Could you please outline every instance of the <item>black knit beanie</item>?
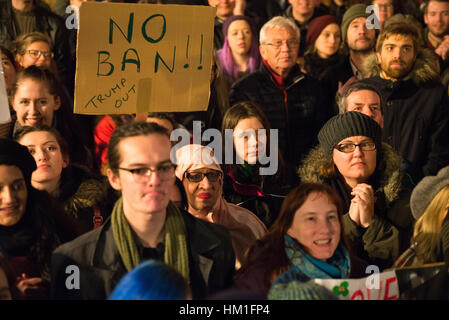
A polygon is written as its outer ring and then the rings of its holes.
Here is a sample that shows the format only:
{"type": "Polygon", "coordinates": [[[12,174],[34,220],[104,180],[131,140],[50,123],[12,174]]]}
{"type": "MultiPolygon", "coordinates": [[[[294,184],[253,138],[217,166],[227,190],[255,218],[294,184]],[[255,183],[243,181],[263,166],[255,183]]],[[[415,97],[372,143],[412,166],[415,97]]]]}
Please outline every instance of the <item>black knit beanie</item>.
{"type": "Polygon", "coordinates": [[[356,136],[365,136],[371,138],[376,145],[377,150],[381,150],[381,144],[382,134],[380,126],[370,117],[362,113],[354,111],[350,111],[333,117],[327,121],[318,134],[318,139],[321,147],[328,158],[332,158],[333,150],[336,145],[341,141],[349,137],[356,136]]]}
{"type": "Polygon", "coordinates": [[[25,180],[28,185],[30,185],[32,172],[36,170],[36,164],[34,159],[26,147],[21,145],[13,140],[5,139],[0,139],[0,165],[17,166],[21,170],[25,180]]]}

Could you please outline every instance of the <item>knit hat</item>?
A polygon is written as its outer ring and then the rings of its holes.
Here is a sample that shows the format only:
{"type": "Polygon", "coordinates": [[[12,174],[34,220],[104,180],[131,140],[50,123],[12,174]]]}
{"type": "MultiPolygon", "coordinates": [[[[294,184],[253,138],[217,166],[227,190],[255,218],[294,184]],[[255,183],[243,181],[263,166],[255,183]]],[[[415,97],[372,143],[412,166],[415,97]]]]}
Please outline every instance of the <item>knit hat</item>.
{"type": "Polygon", "coordinates": [[[323,15],[312,20],[309,25],[306,37],[306,41],[307,45],[313,45],[321,33],[327,26],[331,24],[335,24],[339,25],[339,21],[338,18],[332,15],[323,15]]]}
{"type": "Polygon", "coordinates": [[[350,23],[355,19],[360,17],[364,17],[367,18],[371,14],[366,12],[367,5],[359,3],[354,5],[347,9],[342,19],[341,27],[342,37],[343,42],[345,42],[347,38],[347,31],[350,23]]]}
{"type": "Polygon", "coordinates": [[[417,220],[420,218],[436,195],[446,186],[449,185],[449,165],[439,170],[437,176],[427,176],[422,179],[413,190],[411,196],[410,201],[410,205],[413,216],[417,220]]]}
{"type": "Polygon", "coordinates": [[[330,118],[321,129],[318,135],[318,139],[321,147],[327,157],[332,158],[333,148],[341,141],[349,137],[358,136],[365,136],[373,139],[377,150],[381,150],[381,138],[382,134],[380,126],[370,117],[362,113],[354,111],[350,111],[330,118]]]}
{"type": "Polygon", "coordinates": [[[17,166],[21,171],[27,184],[31,184],[31,178],[32,172],[36,170],[36,164],[34,159],[26,147],[21,145],[13,140],[5,139],[0,139],[0,165],[4,165],[17,166]]]}

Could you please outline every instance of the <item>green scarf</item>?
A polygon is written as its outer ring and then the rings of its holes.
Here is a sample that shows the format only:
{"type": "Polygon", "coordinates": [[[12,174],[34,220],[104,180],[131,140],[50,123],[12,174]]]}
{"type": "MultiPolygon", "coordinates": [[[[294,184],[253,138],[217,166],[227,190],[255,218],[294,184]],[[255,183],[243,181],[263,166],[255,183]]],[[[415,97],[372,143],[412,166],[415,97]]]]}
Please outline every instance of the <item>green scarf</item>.
{"type": "MultiPolygon", "coordinates": [[[[170,201],[167,207],[167,211],[165,223],[165,238],[164,263],[173,267],[182,274],[185,279],[190,283],[189,268],[189,263],[186,234],[186,228],[183,219],[182,214],[176,206],[170,201]]],[[[120,197],[116,202],[112,212],[111,219],[112,228],[114,240],[122,260],[127,270],[129,271],[139,265],[141,259],[133,232],[128,223],[123,212],[122,199],[120,197]]]]}

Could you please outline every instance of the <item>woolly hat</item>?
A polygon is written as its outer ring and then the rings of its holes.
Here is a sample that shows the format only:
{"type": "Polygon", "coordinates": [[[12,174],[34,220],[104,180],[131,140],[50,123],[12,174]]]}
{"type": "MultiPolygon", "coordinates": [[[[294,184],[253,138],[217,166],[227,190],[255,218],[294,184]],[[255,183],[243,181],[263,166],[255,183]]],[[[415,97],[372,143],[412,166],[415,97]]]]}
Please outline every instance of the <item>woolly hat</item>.
{"type": "Polygon", "coordinates": [[[369,17],[370,13],[366,13],[366,9],[368,5],[359,3],[354,5],[347,9],[342,19],[341,27],[342,37],[343,42],[346,42],[347,36],[347,31],[350,23],[355,19],[361,17],[365,17],[365,18],[369,17]]]}
{"type": "Polygon", "coordinates": [[[335,24],[339,25],[339,21],[338,18],[332,15],[323,15],[312,20],[309,25],[306,37],[306,41],[307,45],[311,45],[315,43],[316,40],[319,36],[323,30],[325,28],[329,25],[331,24],[335,24]]]}
{"type": "Polygon", "coordinates": [[[410,201],[410,205],[413,216],[417,220],[420,218],[436,195],[446,186],[449,185],[449,165],[440,170],[436,176],[427,176],[422,179],[413,190],[411,196],[410,201]]]}
{"type": "Polygon", "coordinates": [[[31,178],[32,172],[36,170],[36,164],[34,159],[26,147],[21,145],[13,140],[5,139],[0,139],[0,165],[17,166],[21,171],[27,184],[31,184],[31,178]]]}
{"type": "Polygon", "coordinates": [[[351,111],[335,116],[328,120],[321,129],[318,135],[318,139],[321,147],[327,157],[332,158],[333,149],[341,140],[354,136],[365,136],[373,139],[377,150],[381,150],[381,138],[382,134],[380,126],[370,117],[362,113],[354,111],[351,111]]]}

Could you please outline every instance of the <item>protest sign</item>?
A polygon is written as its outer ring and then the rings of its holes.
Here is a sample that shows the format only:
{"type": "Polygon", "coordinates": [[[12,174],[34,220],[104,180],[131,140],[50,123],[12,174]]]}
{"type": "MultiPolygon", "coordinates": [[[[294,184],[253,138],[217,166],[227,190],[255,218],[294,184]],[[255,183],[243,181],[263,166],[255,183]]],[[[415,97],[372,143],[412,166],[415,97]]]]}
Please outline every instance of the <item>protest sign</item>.
{"type": "Polygon", "coordinates": [[[373,273],[367,277],[359,279],[314,279],[314,282],[325,287],[334,293],[339,299],[346,300],[396,300],[401,299],[405,300],[414,299],[448,299],[449,276],[447,268],[444,263],[436,263],[414,267],[405,267],[382,272],[373,273]]]}
{"type": "Polygon", "coordinates": [[[207,6],[136,4],[85,2],[80,9],[80,20],[78,33],[74,112],[84,114],[126,114],[146,112],[178,112],[207,110],[210,92],[210,84],[213,48],[213,27],[216,8],[207,6]]]}
{"type": "Polygon", "coordinates": [[[335,294],[341,299],[346,300],[397,300],[399,296],[398,283],[395,272],[393,271],[387,271],[389,272],[375,273],[369,277],[358,279],[314,279],[315,283],[324,286],[335,294]]]}
{"type": "MultiPolygon", "coordinates": [[[[0,123],[5,123],[10,121],[10,113],[8,100],[5,81],[3,68],[1,62],[0,65],[0,123]]],[[[0,54],[1,56],[1,52],[0,50],[0,54]]]]}

